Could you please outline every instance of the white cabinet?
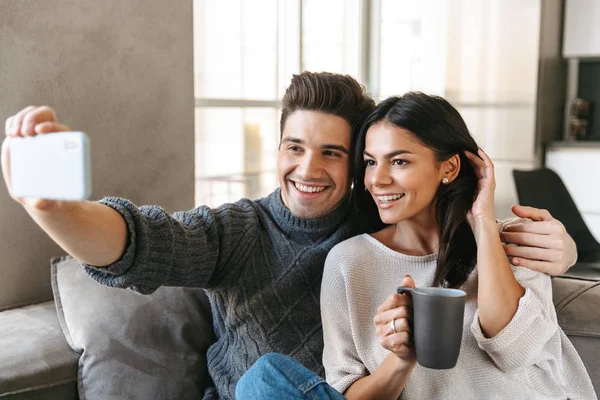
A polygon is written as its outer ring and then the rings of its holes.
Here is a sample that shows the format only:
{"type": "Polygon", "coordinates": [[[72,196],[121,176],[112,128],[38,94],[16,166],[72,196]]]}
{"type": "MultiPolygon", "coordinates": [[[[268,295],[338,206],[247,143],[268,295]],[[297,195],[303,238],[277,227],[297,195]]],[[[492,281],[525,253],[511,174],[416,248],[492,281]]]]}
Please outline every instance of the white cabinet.
{"type": "Polygon", "coordinates": [[[600,143],[596,146],[589,145],[580,147],[568,146],[554,146],[549,148],[546,154],[546,167],[555,171],[560,177],[564,183],[583,217],[586,224],[596,239],[600,242],[600,196],[600,143]]]}
{"type": "Polygon", "coordinates": [[[572,58],[600,57],[600,1],[596,0],[566,0],[563,45],[563,57],[572,58]]]}

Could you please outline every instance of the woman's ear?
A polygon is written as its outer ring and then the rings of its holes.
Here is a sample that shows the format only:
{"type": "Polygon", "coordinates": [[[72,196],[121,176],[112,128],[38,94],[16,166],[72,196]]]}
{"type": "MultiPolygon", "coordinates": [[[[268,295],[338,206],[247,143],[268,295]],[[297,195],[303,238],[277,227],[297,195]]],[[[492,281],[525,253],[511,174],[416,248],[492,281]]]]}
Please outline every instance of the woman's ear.
{"type": "Polygon", "coordinates": [[[442,163],[441,170],[443,174],[443,182],[447,184],[452,182],[458,175],[460,170],[461,164],[461,160],[459,154],[455,154],[447,160],[442,163]]]}

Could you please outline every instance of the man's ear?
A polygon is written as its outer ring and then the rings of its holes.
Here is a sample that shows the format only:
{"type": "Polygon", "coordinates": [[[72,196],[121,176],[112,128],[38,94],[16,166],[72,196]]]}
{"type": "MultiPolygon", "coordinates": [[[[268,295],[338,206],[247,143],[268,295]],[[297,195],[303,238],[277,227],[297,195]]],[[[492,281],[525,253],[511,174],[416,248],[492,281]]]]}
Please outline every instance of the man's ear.
{"type": "Polygon", "coordinates": [[[448,179],[448,183],[451,183],[458,175],[460,170],[461,164],[461,160],[459,154],[455,154],[447,160],[443,162],[441,170],[443,171],[443,177],[448,179]]]}

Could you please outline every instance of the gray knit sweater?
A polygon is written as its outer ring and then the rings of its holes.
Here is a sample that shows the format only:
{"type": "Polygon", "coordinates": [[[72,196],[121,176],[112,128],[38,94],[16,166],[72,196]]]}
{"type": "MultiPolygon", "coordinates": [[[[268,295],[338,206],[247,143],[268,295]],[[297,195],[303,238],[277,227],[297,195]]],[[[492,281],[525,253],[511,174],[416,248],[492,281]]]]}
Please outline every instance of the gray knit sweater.
{"type": "Polygon", "coordinates": [[[158,206],[143,206],[139,208],[127,200],[119,198],[106,198],[100,201],[118,211],[128,223],[129,244],[121,260],[106,268],[83,265],[87,272],[100,283],[115,287],[129,287],[142,293],[150,293],[162,286],[206,287],[211,304],[217,342],[210,347],[207,354],[209,371],[221,398],[234,399],[236,383],[243,373],[263,354],[273,352],[289,355],[311,370],[323,376],[322,355],[323,344],[319,302],[321,282],[325,258],[334,245],[356,234],[349,205],[345,204],[325,217],[309,220],[295,218],[283,204],[278,190],[259,201],[242,200],[213,209],[203,206],[191,211],[168,214],[158,206]]]}

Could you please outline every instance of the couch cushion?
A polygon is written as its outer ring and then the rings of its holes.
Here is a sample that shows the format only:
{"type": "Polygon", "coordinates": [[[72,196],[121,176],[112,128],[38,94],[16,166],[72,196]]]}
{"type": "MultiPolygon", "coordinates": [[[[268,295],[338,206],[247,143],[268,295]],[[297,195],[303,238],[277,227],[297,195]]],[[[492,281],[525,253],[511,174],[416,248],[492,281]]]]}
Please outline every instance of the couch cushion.
{"type": "Polygon", "coordinates": [[[564,276],[554,278],[552,282],[553,290],[553,300],[556,310],[559,324],[574,345],[583,361],[597,393],[600,393],[600,280],[564,276]]]}
{"type": "Polygon", "coordinates": [[[53,302],[46,302],[41,304],[0,312],[0,398],[8,397],[12,399],[23,398],[32,399],[36,398],[45,399],[77,399],[76,383],[78,354],[71,349],[66,341],[61,329],[53,302]]]}
{"type": "Polygon", "coordinates": [[[215,338],[212,328],[210,308],[205,293],[201,289],[170,288],[164,287],[149,295],[142,295],[133,291],[102,286],[87,276],[77,261],[69,257],[52,260],[52,282],[59,319],[68,342],[75,351],[81,353],[79,364],[79,398],[89,400],[113,398],[140,399],[200,399],[209,381],[206,362],[206,351],[215,338]]]}

